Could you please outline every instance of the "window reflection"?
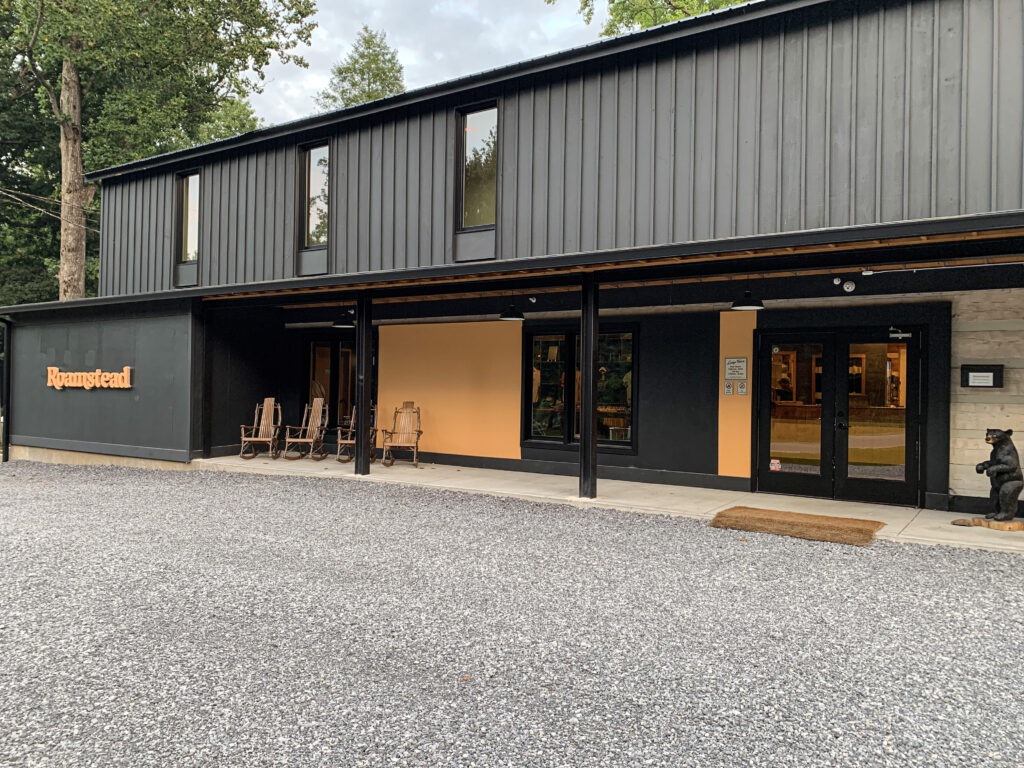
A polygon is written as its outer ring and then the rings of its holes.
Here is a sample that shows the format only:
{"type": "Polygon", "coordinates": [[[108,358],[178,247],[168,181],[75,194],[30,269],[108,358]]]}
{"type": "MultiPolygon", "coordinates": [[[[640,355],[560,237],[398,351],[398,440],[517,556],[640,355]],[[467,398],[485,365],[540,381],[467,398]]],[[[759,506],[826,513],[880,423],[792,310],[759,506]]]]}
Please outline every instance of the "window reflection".
{"type": "Polygon", "coordinates": [[[495,224],[497,168],[497,108],[469,113],[463,116],[464,135],[462,165],[462,226],[466,228],[482,226],[490,226],[495,224]]]}
{"type": "Polygon", "coordinates": [[[198,258],[199,210],[199,173],[193,173],[181,178],[181,226],[180,241],[181,245],[180,258],[181,262],[195,262],[198,258]]]}
{"type": "MultiPolygon", "coordinates": [[[[632,368],[633,334],[626,333],[603,333],[598,335],[598,350],[596,362],[597,396],[596,403],[597,413],[598,439],[603,441],[626,442],[631,441],[632,368]]],[[[580,373],[579,368],[580,352],[578,339],[576,349],[576,381],[575,436],[579,438],[580,410],[580,373]]]]}
{"type": "Polygon", "coordinates": [[[328,233],[329,150],[328,146],[324,145],[307,150],[305,171],[306,181],[306,189],[305,204],[306,208],[304,245],[308,247],[326,245],[328,233]]]}
{"type": "Polygon", "coordinates": [[[531,437],[560,437],[564,436],[565,390],[565,335],[560,335],[534,336],[532,350],[532,388],[531,437]]]}

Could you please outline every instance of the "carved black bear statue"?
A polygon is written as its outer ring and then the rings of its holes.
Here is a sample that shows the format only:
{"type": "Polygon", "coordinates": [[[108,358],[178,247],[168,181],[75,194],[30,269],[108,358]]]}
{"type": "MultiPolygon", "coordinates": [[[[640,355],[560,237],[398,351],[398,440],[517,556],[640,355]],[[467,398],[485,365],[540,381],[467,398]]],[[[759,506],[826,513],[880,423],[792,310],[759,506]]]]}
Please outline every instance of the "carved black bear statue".
{"type": "Polygon", "coordinates": [[[1014,430],[987,429],[985,441],[992,446],[990,460],[980,463],[976,467],[977,474],[985,473],[989,476],[991,483],[990,499],[994,508],[986,515],[986,519],[994,519],[1000,521],[1008,521],[1013,519],[1017,511],[1017,501],[1024,486],[1024,481],[1018,453],[1011,439],[1014,430]]]}

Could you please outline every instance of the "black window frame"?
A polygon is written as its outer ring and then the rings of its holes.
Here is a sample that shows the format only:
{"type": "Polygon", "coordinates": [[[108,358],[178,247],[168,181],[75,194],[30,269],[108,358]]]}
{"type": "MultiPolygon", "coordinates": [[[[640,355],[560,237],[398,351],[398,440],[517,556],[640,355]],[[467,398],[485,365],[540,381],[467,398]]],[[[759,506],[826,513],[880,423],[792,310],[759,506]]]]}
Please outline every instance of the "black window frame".
{"type": "Polygon", "coordinates": [[[197,168],[177,173],[175,179],[174,216],[173,262],[175,266],[195,264],[199,264],[201,252],[199,232],[202,215],[202,200],[203,188],[201,171],[197,168]],[[184,229],[187,218],[185,208],[185,197],[188,181],[193,175],[197,180],[197,209],[198,213],[196,221],[197,239],[196,258],[191,260],[184,259],[184,250],[186,246],[186,238],[184,229]]]}
{"type": "Polygon", "coordinates": [[[483,232],[496,230],[499,216],[499,197],[501,170],[500,155],[502,143],[501,111],[499,101],[495,99],[458,107],[455,112],[456,122],[455,158],[456,162],[455,184],[454,229],[457,234],[462,233],[483,232]],[[491,110],[495,110],[495,116],[498,159],[496,167],[495,186],[495,220],[493,224],[477,225],[467,227],[463,225],[464,215],[465,154],[465,132],[466,118],[470,115],[491,110]]]}
{"type": "MultiPolygon", "coordinates": [[[[579,450],[579,441],[575,434],[575,414],[576,404],[574,374],[580,363],[576,356],[577,340],[580,334],[579,324],[532,325],[523,328],[521,446],[529,448],[579,450]],[[573,379],[572,384],[565,387],[564,434],[560,437],[532,436],[532,399],[533,341],[535,336],[563,335],[565,339],[567,378],[573,379]]],[[[616,323],[607,325],[601,324],[597,335],[625,333],[632,334],[632,374],[630,386],[631,420],[630,441],[598,440],[599,451],[606,453],[636,454],[639,434],[637,415],[639,323],[616,323]]]]}
{"type": "Polygon", "coordinates": [[[300,251],[314,251],[328,248],[330,241],[333,202],[331,192],[332,175],[331,170],[331,143],[328,139],[299,146],[298,200],[299,204],[299,220],[303,223],[298,232],[298,247],[300,251]],[[327,240],[321,244],[308,244],[307,239],[309,232],[309,196],[310,174],[310,155],[311,151],[323,148],[327,149],[328,165],[327,181],[328,193],[327,216],[327,240]]]}

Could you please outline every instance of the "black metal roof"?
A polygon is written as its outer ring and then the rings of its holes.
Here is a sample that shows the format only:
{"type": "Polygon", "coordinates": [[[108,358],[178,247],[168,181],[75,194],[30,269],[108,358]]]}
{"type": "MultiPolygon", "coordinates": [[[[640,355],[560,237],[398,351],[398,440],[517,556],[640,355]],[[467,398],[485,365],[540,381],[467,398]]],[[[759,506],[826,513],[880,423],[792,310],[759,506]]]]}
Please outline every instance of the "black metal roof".
{"type": "Polygon", "coordinates": [[[712,30],[835,0],[751,0],[747,2],[628,34],[603,40],[425,87],[352,107],[299,119],[259,129],[232,137],[89,172],[85,177],[89,182],[165,166],[193,162],[225,151],[268,142],[284,137],[300,138],[356,119],[445,98],[468,90],[567,67],[692,36],[712,30]]]}

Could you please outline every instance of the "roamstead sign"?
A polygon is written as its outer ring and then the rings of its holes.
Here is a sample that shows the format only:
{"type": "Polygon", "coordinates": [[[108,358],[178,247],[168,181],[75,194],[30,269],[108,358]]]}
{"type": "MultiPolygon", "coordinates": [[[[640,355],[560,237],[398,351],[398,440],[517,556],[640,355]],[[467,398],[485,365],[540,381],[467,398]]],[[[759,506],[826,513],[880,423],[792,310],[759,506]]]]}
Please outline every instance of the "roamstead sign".
{"type": "Polygon", "coordinates": [[[46,367],[46,386],[59,390],[66,388],[82,388],[88,390],[96,388],[119,389],[128,389],[132,387],[131,379],[132,369],[126,365],[121,372],[105,372],[99,369],[88,372],[64,372],[55,367],[46,367]]]}

